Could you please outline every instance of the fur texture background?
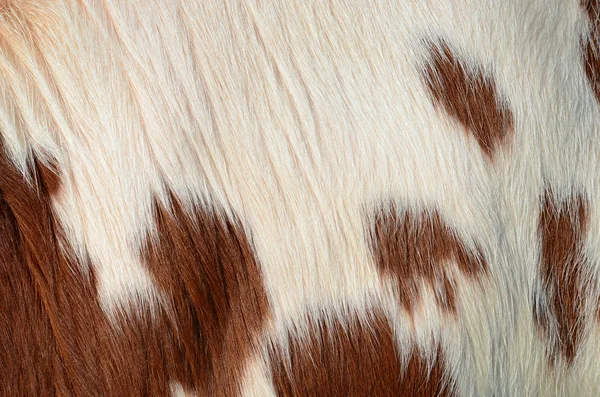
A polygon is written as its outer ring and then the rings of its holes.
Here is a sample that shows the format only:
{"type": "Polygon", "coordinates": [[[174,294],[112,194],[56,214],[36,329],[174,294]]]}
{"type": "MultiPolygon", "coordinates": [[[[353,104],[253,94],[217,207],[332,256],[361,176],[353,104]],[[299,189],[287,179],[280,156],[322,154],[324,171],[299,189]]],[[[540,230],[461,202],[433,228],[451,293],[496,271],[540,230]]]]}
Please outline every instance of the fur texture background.
{"type": "Polygon", "coordinates": [[[126,396],[130,395],[277,396],[600,396],[600,30],[597,0],[432,0],[428,1],[214,0],[0,0],[0,368],[0,394],[8,396],[126,396]]]}

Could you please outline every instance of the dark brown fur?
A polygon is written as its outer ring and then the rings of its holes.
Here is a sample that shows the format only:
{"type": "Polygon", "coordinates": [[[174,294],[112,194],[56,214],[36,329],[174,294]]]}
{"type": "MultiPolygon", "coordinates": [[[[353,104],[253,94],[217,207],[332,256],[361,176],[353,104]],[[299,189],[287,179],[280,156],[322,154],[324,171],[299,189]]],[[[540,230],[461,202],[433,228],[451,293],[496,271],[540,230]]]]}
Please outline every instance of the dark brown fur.
{"type": "Polygon", "coordinates": [[[439,305],[446,310],[452,312],[456,312],[456,293],[453,281],[444,266],[449,261],[455,262],[461,272],[470,277],[476,277],[487,270],[487,265],[480,250],[470,251],[443,221],[437,212],[413,214],[407,211],[399,212],[394,205],[389,208],[379,210],[376,215],[372,243],[376,265],[383,274],[393,278],[398,284],[401,304],[410,312],[418,302],[421,295],[419,282],[423,281],[433,288],[439,305]]]}
{"type": "Polygon", "coordinates": [[[583,48],[582,50],[586,76],[591,87],[595,95],[596,99],[600,101],[600,26],[599,13],[600,9],[597,0],[583,0],[582,5],[590,21],[591,27],[588,37],[585,38],[582,43],[583,48]]]}
{"type": "Polygon", "coordinates": [[[551,191],[547,191],[543,199],[539,222],[539,231],[542,247],[540,265],[540,270],[545,306],[534,308],[534,319],[545,335],[553,337],[554,343],[549,350],[553,361],[559,353],[569,363],[573,363],[584,327],[581,320],[584,316],[587,287],[584,283],[583,272],[587,265],[583,250],[583,246],[587,225],[588,212],[586,200],[580,196],[574,196],[563,202],[558,202],[551,191]]]}
{"type": "Polygon", "coordinates": [[[425,361],[415,350],[410,356],[407,368],[402,371],[391,328],[385,317],[379,313],[375,313],[372,320],[366,324],[355,318],[344,324],[334,319],[331,324],[321,321],[312,323],[306,340],[292,339],[289,346],[291,360],[288,367],[281,351],[272,356],[272,371],[277,395],[281,397],[310,397],[314,396],[341,397],[382,397],[386,396],[441,397],[451,396],[442,356],[439,352],[429,367],[425,361]]]}
{"type": "Polygon", "coordinates": [[[513,118],[512,113],[500,100],[494,81],[480,71],[474,71],[467,69],[445,43],[434,45],[430,49],[432,61],[425,69],[425,79],[435,104],[441,107],[449,115],[463,126],[468,133],[475,137],[481,149],[488,157],[492,158],[495,151],[501,147],[513,130],[513,118]]]}

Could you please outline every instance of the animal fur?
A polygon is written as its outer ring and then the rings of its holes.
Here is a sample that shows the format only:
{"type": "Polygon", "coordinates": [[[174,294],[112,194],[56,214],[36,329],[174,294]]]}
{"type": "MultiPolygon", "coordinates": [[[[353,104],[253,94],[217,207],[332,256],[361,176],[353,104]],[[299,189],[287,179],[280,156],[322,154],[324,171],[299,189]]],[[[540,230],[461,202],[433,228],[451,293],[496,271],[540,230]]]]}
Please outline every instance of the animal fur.
{"type": "Polygon", "coordinates": [[[600,396],[600,4],[595,0],[432,0],[428,1],[214,0],[0,0],[0,373],[0,394],[7,396],[560,396],[600,396]]]}

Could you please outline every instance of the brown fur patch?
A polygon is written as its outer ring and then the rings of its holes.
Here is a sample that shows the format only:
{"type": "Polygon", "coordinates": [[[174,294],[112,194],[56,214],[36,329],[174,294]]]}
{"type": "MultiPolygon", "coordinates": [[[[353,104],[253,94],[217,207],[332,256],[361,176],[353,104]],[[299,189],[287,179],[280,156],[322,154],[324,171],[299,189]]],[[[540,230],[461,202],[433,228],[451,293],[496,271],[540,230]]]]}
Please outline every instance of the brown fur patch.
{"type": "Polygon", "coordinates": [[[169,381],[179,381],[187,388],[213,396],[235,396],[245,359],[250,353],[253,339],[266,313],[267,305],[258,268],[244,232],[237,222],[218,218],[205,210],[196,209],[194,217],[184,214],[176,204],[172,215],[161,209],[157,210],[158,238],[150,242],[146,258],[160,285],[170,298],[172,312],[160,309],[153,317],[141,307],[137,316],[121,314],[119,327],[113,327],[99,305],[93,268],[77,263],[54,218],[50,204],[52,193],[58,191],[60,183],[55,166],[51,171],[35,160],[34,185],[30,184],[5,157],[0,144],[0,331],[0,365],[3,371],[0,380],[0,396],[166,396],[170,394],[169,381]],[[90,268],[88,275],[81,271],[90,268]]]}
{"type": "Polygon", "coordinates": [[[413,214],[407,211],[400,214],[392,204],[391,208],[379,210],[376,214],[372,242],[376,265],[383,274],[393,278],[398,284],[401,304],[410,312],[420,300],[421,283],[425,283],[432,287],[439,305],[450,312],[456,312],[456,294],[453,282],[445,266],[448,262],[456,263],[461,273],[473,278],[487,271],[487,266],[480,249],[471,250],[466,247],[455,234],[442,220],[438,212],[413,214]]]}
{"type": "MultiPolygon", "coordinates": [[[[57,367],[54,359],[58,347],[52,336],[52,325],[47,315],[43,297],[36,292],[39,275],[29,268],[26,258],[26,244],[19,230],[19,223],[7,201],[3,188],[0,192],[0,330],[0,365],[2,372],[0,379],[0,393],[7,396],[44,395],[54,395],[56,390],[55,382],[57,367]]],[[[7,175],[3,161],[0,168],[0,177],[7,175]]]]}
{"type": "MultiPolygon", "coordinates": [[[[52,214],[50,209],[48,189],[42,178],[38,178],[33,186],[27,182],[3,153],[3,147],[0,143],[0,212],[0,270],[2,274],[0,280],[0,309],[2,313],[0,320],[0,361],[4,373],[0,380],[0,389],[9,395],[45,395],[66,394],[69,389],[65,381],[69,368],[61,362],[67,350],[60,332],[59,306],[56,297],[57,280],[56,269],[57,258],[52,214]]],[[[45,172],[44,166],[34,160],[34,175],[45,172]]]]}
{"type": "Polygon", "coordinates": [[[598,7],[598,0],[582,0],[581,3],[588,17],[593,24],[594,25],[600,15],[598,13],[600,10],[598,7]]]}
{"type": "Polygon", "coordinates": [[[481,71],[468,69],[463,64],[452,52],[446,44],[432,45],[430,49],[432,61],[425,69],[425,80],[436,105],[441,106],[451,117],[459,122],[467,131],[475,137],[481,149],[488,157],[492,158],[495,151],[505,143],[507,137],[513,130],[513,113],[500,102],[496,87],[492,79],[484,75],[481,71]]]}
{"type": "Polygon", "coordinates": [[[244,362],[250,353],[256,334],[260,329],[267,313],[267,300],[258,266],[254,258],[253,250],[240,224],[234,220],[222,219],[204,210],[196,210],[193,215],[187,214],[174,198],[172,213],[157,205],[158,240],[149,239],[146,261],[160,287],[169,294],[172,300],[174,315],[177,321],[171,331],[178,342],[169,360],[174,365],[176,380],[188,387],[207,392],[211,396],[232,396],[237,394],[236,383],[242,373],[244,362]]]}
{"type": "Polygon", "coordinates": [[[539,300],[534,307],[534,317],[541,330],[550,338],[551,346],[549,350],[552,360],[560,353],[568,363],[573,363],[583,330],[582,319],[585,315],[585,298],[587,291],[583,275],[586,265],[583,249],[588,217],[587,202],[580,195],[558,203],[551,191],[546,191],[542,205],[538,228],[541,240],[541,252],[540,271],[543,297],[535,297],[539,300]],[[539,304],[542,299],[545,305],[539,304]]]}
{"type": "Polygon", "coordinates": [[[289,346],[290,361],[289,366],[281,351],[272,355],[272,372],[276,394],[283,397],[324,396],[332,397],[389,396],[440,397],[453,395],[449,389],[442,356],[439,351],[432,363],[426,363],[417,352],[413,352],[409,359],[408,366],[402,371],[391,328],[385,317],[379,313],[375,313],[373,320],[366,324],[353,317],[347,324],[334,319],[330,325],[323,321],[312,323],[306,340],[292,339],[289,346]]]}
{"type": "MultiPolygon", "coordinates": [[[[2,315],[0,319],[0,360],[4,373],[0,380],[0,389],[5,396],[95,396],[148,395],[149,390],[143,386],[150,379],[144,346],[131,336],[133,328],[124,327],[125,332],[121,333],[112,328],[104,316],[98,302],[93,273],[86,275],[81,273],[82,267],[62,248],[69,249],[62,238],[50,207],[51,193],[59,188],[47,182],[46,176],[53,173],[39,162],[34,160],[34,183],[30,184],[13,166],[2,152],[0,156],[0,254],[1,279],[0,292],[2,315]]],[[[150,393],[154,395],[166,395],[166,393],[150,393]]]]}
{"type": "Polygon", "coordinates": [[[591,87],[596,97],[596,99],[600,101],[600,23],[599,16],[600,8],[597,0],[583,0],[582,4],[587,14],[591,24],[591,29],[588,37],[584,39],[582,44],[583,48],[583,59],[585,67],[586,76],[591,87]]]}
{"type": "Polygon", "coordinates": [[[43,180],[44,185],[48,195],[51,197],[58,193],[60,189],[61,185],[61,177],[56,165],[52,164],[45,165],[39,162],[37,168],[40,175],[38,176],[40,180],[43,180]]]}

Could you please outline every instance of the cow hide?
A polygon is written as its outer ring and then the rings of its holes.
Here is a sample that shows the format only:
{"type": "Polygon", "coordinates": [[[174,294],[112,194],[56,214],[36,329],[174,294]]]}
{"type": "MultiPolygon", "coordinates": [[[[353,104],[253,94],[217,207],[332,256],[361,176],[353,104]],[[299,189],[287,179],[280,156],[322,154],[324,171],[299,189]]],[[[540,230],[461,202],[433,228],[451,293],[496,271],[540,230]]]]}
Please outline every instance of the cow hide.
{"type": "Polygon", "coordinates": [[[212,397],[481,396],[600,396],[600,2],[596,0],[329,0],[0,0],[0,396],[208,396],[212,397]]]}

